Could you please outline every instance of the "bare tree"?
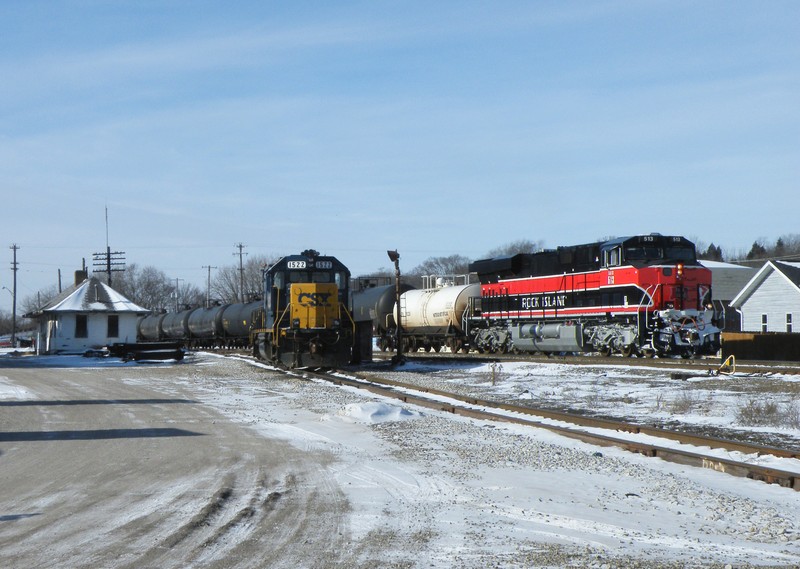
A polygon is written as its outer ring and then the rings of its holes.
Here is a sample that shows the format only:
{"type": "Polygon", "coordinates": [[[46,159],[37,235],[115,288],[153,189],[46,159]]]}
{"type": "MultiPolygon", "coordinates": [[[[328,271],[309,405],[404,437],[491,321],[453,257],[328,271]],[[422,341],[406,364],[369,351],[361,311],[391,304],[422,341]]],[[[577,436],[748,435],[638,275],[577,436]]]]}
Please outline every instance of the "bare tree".
{"type": "Polygon", "coordinates": [[[0,334],[9,334],[13,331],[12,315],[10,311],[0,310],[0,334]]]}
{"type": "Polygon", "coordinates": [[[168,278],[164,272],[151,266],[139,267],[135,262],[127,265],[126,270],[117,277],[114,282],[114,289],[133,302],[143,307],[156,311],[163,311],[174,307],[174,298],[175,282],[168,278]]]}
{"type": "Polygon", "coordinates": [[[445,257],[431,257],[407,273],[410,275],[424,276],[429,275],[456,275],[467,274],[470,259],[461,255],[457,254],[445,257]]]}
{"type": "Polygon", "coordinates": [[[520,253],[534,253],[541,250],[544,246],[544,240],[533,241],[526,239],[521,239],[495,248],[486,253],[485,258],[490,258],[514,255],[520,253]]]}
{"type": "Polygon", "coordinates": [[[24,297],[21,303],[21,311],[18,311],[18,314],[27,314],[35,312],[52,300],[59,294],[57,285],[52,285],[35,293],[35,294],[24,297]]]}
{"type": "Polygon", "coordinates": [[[262,296],[262,278],[263,270],[276,262],[280,257],[261,255],[248,258],[243,267],[244,273],[241,279],[238,265],[233,265],[220,268],[212,279],[211,290],[212,296],[222,303],[238,303],[242,297],[245,301],[262,296]],[[240,283],[243,279],[244,284],[244,296],[242,293],[240,283]]]}

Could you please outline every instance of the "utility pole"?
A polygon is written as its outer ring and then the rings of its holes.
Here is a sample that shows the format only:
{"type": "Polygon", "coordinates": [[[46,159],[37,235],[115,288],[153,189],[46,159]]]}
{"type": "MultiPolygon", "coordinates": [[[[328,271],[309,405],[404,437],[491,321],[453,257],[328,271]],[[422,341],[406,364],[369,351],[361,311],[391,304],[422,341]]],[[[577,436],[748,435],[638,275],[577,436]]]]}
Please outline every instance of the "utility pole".
{"type": "Polygon", "coordinates": [[[180,311],[179,308],[179,281],[183,281],[184,279],[175,278],[176,283],[175,292],[175,311],[176,313],[180,311]]]}
{"type": "Polygon", "coordinates": [[[20,247],[16,244],[12,244],[10,248],[13,252],[13,259],[11,267],[13,274],[12,310],[12,330],[11,341],[12,347],[16,347],[16,316],[17,294],[17,274],[18,268],[17,255],[17,251],[20,247]]]}
{"type": "MultiPolygon", "coordinates": [[[[238,254],[239,258],[240,288],[240,302],[245,303],[244,292],[244,274],[243,259],[243,255],[247,255],[247,253],[243,253],[243,250],[246,246],[241,243],[235,245],[239,250],[238,254]]],[[[235,252],[234,255],[238,255],[235,252]]]]}
{"type": "Polygon", "coordinates": [[[108,240],[108,211],[106,206],[105,214],[106,232],[106,253],[93,253],[93,266],[101,267],[105,265],[105,271],[107,274],[107,284],[112,287],[112,272],[120,272],[125,270],[125,261],[124,257],[125,253],[118,251],[112,252],[108,240]]]}
{"type": "Polygon", "coordinates": [[[206,307],[206,308],[210,308],[210,292],[211,270],[219,267],[213,266],[203,266],[202,268],[208,269],[207,284],[206,307]]]}

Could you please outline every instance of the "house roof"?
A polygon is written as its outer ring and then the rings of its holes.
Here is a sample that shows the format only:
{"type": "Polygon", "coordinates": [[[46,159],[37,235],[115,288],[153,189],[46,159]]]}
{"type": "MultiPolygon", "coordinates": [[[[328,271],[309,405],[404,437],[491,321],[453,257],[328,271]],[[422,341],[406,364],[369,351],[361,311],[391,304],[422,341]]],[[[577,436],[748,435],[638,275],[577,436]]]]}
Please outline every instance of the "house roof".
{"type": "Polygon", "coordinates": [[[753,270],[753,267],[747,267],[742,265],[718,261],[699,259],[698,262],[705,267],[711,269],[742,269],[748,271],[753,270]]]}
{"type": "Polygon", "coordinates": [[[44,313],[61,312],[102,312],[147,314],[151,311],[135,304],[123,296],[112,288],[95,277],[91,277],[78,284],[67,289],[29,316],[37,316],[44,313]]]}
{"type": "Polygon", "coordinates": [[[740,308],[769,276],[776,272],[783,277],[800,292],[800,263],[796,263],[781,261],[768,261],[750,280],[736,297],[731,301],[730,305],[736,308],[740,308]]]}

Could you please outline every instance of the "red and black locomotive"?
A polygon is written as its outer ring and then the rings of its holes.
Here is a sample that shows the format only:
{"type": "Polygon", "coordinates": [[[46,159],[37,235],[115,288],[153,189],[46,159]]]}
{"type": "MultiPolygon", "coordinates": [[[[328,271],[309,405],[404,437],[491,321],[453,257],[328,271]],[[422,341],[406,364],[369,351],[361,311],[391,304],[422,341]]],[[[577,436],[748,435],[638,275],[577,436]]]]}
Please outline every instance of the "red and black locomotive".
{"type": "Polygon", "coordinates": [[[682,237],[650,234],[512,256],[476,261],[470,265],[470,271],[477,273],[481,284],[481,297],[476,299],[468,327],[469,344],[482,351],[531,351],[554,352],[597,351],[603,354],[618,353],[625,355],[686,355],[714,354],[719,349],[720,329],[714,324],[711,306],[711,271],[697,262],[694,244],[682,237]]]}

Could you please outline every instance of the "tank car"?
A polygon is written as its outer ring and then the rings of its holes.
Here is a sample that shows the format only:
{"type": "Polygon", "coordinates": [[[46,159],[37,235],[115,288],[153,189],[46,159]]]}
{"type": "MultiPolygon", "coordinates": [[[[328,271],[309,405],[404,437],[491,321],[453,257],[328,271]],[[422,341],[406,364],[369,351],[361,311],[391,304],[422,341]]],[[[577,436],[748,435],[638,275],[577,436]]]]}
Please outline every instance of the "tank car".
{"type": "Polygon", "coordinates": [[[194,347],[211,348],[217,347],[223,334],[222,319],[222,315],[226,305],[197,309],[190,313],[187,323],[191,342],[194,347]]]}
{"type": "Polygon", "coordinates": [[[137,324],[137,337],[139,341],[148,342],[155,342],[163,340],[161,324],[168,314],[164,313],[158,313],[140,317],[137,324]]]}
{"type": "Polygon", "coordinates": [[[251,345],[250,339],[252,330],[260,326],[264,318],[264,304],[262,300],[245,303],[236,303],[225,306],[219,318],[221,327],[220,338],[224,347],[246,347],[251,345]]]}
{"type": "Polygon", "coordinates": [[[351,362],[355,336],[355,324],[348,306],[350,271],[335,257],[321,255],[316,250],[307,250],[299,254],[284,257],[264,272],[264,304],[263,319],[251,332],[252,342],[257,356],[271,362],[289,367],[307,367],[312,366],[331,367],[351,362]]]}
{"type": "MultiPolygon", "coordinates": [[[[401,284],[400,313],[402,328],[402,351],[432,350],[439,352],[444,346],[455,352],[469,349],[464,323],[473,299],[480,296],[480,285],[476,283],[468,284],[468,275],[456,277],[428,276],[423,278],[423,288],[417,289],[407,284],[401,284]],[[455,284],[459,280],[466,284],[455,284]]],[[[371,318],[373,332],[377,346],[383,351],[396,349],[397,316],[396,285],[387,285],[368,288],[354,293],[352,302],[355,320],[371,318]]]]}
{"type": "Polygon", "coordinates": [[[507,257],[475,261],[469,269],[477,273],[481,284],[481,296],[475,303],[468,334],[472,343],[479,349],[487,351],[521,351],[566,352],[597,351],[603,354],[618,353],[625,355],[699,355],[716,353],[720,345],[720,330],[715,324],[711,301],[711,272],[697,262],[694,244],[682,237],[649,234],[507,257]]]}
{"type": "Polygon", "coordinates": [[[453,353],[468,348],[464,331],[465,318],[473,299],[480,295],[480,285],[476,283],[456,285],[452,280],[436,279],[433,288],[409,290],[401,295],[401,309],[402,337],[405,343],[405,351],[415,351],[421,348],[426,351],[432,350],[439,352],[442,347],[448,347],[453,353]]]}
{"type": "MultiPolygon", "coordinates": [[[[371,327],[371,336],[375,338],[376,345],[382,351],[395,349],[396,335],[396,302],[397,288],[395,284],[390,285],[370,286],[365,287],[353,293],[352,300],[353,319],[358,323],[367,321],[371,327]]],[[[400,294],[415,288],[405,283],[400,283],[400,294]]]]}
{"type": "Polygon", "coordinates": [[[200,309],[194,308],[172,313],[167,313],[161,323],[161,331],[162,339],[177,340],[187,339],[190,337],[189,320],[191,314],[200,309]]]}

